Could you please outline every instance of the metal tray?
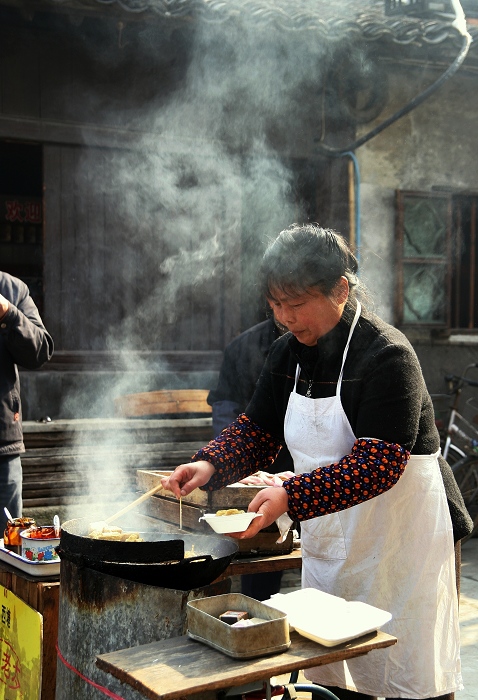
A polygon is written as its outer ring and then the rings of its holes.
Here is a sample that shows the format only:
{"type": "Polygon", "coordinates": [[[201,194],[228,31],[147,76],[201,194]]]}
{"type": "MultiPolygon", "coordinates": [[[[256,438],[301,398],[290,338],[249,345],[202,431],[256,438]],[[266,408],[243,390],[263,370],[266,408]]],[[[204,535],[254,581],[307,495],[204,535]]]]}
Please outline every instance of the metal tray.
{"type": "Polygon", "coordinates": [[[290,647],[289,624],[286,614],[245,595],[237,593],[232,593],[187,602],[188,637],[203,643],[233,658],[245,659],[281,653],[290,647]],[[245,627],[233,627],[221,621],[218,616],[228,610],[247,611],[250,617],[262,618],[264,622],[245,627]]]}
{"type": "Polygon", "coordinates": [[[36,577],[43,577],[56,576],[60,574],[60,560],[44,562],[46,561],[31,561],[12,551],[4,547],[3,537],[0,541],[0,560],[24,572],[36,577]]]}

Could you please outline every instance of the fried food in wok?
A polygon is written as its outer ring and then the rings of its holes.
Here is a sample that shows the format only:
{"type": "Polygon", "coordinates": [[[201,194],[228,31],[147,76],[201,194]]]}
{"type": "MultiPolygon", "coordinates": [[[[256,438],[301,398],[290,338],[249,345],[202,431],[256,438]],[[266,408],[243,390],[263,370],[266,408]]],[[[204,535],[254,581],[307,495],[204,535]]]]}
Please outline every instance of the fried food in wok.
{"type": "Polygon", "coordinates": [[[116,541],[127,542],[143,542],[144,540],[140,536],[138,532],[124,532],[119,526],[111,526],[105,523],[100,522],[90,523],[88,535],[91,539],[116,541]]]}

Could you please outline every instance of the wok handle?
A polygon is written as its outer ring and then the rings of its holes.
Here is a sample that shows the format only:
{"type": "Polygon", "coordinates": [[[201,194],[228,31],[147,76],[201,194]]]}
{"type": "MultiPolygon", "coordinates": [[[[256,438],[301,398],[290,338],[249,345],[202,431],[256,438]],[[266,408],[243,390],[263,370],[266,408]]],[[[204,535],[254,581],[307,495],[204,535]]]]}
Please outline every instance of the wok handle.
{"type": "Polygon", "coordinates": [[[105,519],[104,522],[108,524],[112,522],[117,519],[125,513],[132,509],[156,493],[163,488],[162,483],[160,483],[145,493],[137,499],[113,515],[105,519]]]}

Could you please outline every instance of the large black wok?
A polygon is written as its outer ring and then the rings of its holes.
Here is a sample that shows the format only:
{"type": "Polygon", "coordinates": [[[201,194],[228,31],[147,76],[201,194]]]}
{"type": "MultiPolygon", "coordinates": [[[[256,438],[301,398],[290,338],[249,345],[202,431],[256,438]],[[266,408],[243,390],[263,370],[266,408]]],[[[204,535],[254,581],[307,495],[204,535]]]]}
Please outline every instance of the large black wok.
{"type": "Polygon", "coordinates": [[[95,540],[87,537],[89,522],[86,518],[67,521],[62,524],[58,552],[61,558],[67,559],[79,566],[140,583],[180,590],[191,590],[208,585],[224,572],[238,550],[237,542],[227,536],[180,533],[165,534],[158,529],[140,533],[145,542],[119,542],[103,540],[95,540]]]}

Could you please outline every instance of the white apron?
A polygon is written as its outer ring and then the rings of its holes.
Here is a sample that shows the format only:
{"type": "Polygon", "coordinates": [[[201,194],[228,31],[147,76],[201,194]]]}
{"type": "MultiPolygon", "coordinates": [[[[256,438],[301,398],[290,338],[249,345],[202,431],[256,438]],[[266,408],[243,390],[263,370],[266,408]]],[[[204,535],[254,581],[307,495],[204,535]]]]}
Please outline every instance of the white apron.
{"type": "MultiPolygon", "coordinates": [[[[311,669],[304,673],[308,679],[319,684],[340,687],[374,696],[394,698],[427,698],[439,696],[462,688],[459,653],[459,634],[452,525],[436,453],[432,455],[411,456],[404,473],[396,485],[384,494],[340,512],[301,522],[302,566],[302,586],[315,588],[348,600],[359,600],[392,613],[393,619],[381,629],[399,639],[393,647],[373,651],[366,656],[311,669]]],[[[299,366],[285,417],[285,440],[293,458],[295,473],[309,472],[337,461],[350,452],[356,439],[341,403],[340,394],[344,366],[351,338],[361,311],[359,303],[343,356],[336,396],[313,400],[296,392],[299,366]]]]}

